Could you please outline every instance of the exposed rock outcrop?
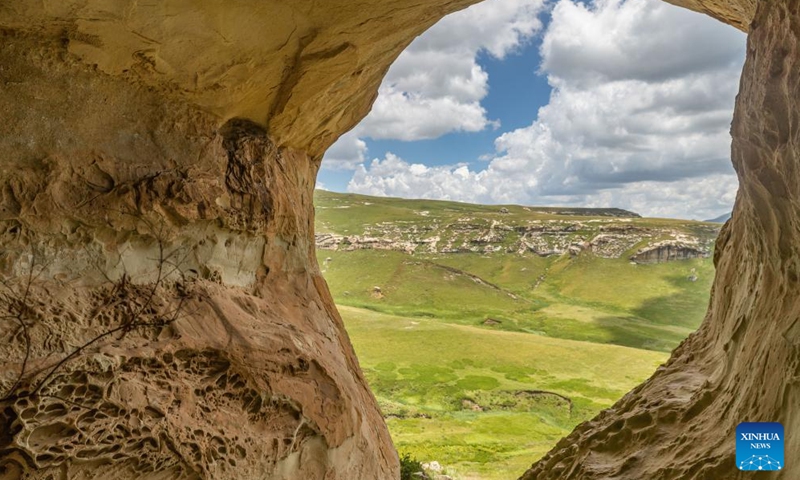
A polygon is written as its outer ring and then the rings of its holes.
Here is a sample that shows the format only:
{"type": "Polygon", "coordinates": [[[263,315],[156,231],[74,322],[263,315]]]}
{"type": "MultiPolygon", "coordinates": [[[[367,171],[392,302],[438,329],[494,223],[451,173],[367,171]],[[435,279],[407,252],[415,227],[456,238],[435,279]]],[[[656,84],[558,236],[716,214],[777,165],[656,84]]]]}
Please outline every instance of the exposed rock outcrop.
{"type": "Polygon", "coordinates": [[[655,243],[639,250],[636,254],[631,257],[631,260],[637,263],[660,263],[669,261],[700,258],[707,258],[711,253],[707,250],[701,249],[697,243],[688,243],[684,241],[676,241],[670,240],[655,243]]]}
{"type": "Polygon", "coordinates": [[[456,223],[447,223],[428,213],[435,222],[431,225],[408,225],[403,222],[384,222],[364,225],[365,235],[342,235],[334,233],[320,233],[315,236],[317,249],[346,251],[361,250],[390,250],[408,253],[450,254],[467,253],[491,254],[496,252],[539,255],[543,257],[565,255],[577,256],[583,252],[603,258],[619,258],[637,245],[645,244],[631,259],[640,263],[647,263],[709,257],[718,228],[690,221],[682,225],[677,221],[670,227],[649,227],[617,223],[613,220],[597,219],[586,221],[540,220],[516,220],[484,222],[467,216],[456,223]]]}
{"type": "MultiPolygon", "coordinates": [[[[373,397],[369,392],[314,258],[312,190],[321,153],[368,112],[387,67],[410,41],[444,15],[475,2],[468,0],[368,2],[298,0],[185,3],[82,0],[43,2],[12,0],[0,4],[0,153],[0,270],[6,284],[0,335],[0,471],[4,478],[160,478],[388,479],[397,477],[398,461],[373,397]],[[183,308],[173,322],[169,313],[177,301],[183,308]]],[[[745,479],[733,466],[733,431],[739,420],[778,420],[787,425],[787,451],[800,451],[799,362],[798,205],[798,112],[800,4],[793,0],[670,0],[748,30],[757,5],[734,126],[734,161],[742,185],[732,219],[724,228],[714,253],[718,271],[710,313],[700,330],[677,349],[670,362],[611,409],[578,428],[524,476],[528,479],[745,479]]],[[[796,461],[774,477],[787,480],[800,477],[796,461]]]]}
{"type": "Polygon", "coordinates": [[[392,2],[331,0],[322,5],[313,0],[271,1],[205,2],[201,5],[113,2],[98,0],[66,0],[55,3],[8,0],[0,8],[0,28],[34,33],[62,46],[62,53],[104,74],[145,85],[211,114],[217,119],[245,118],[262,125],[281,146],[293,147],[316,159],[341,134],[354,126],[368,111],[377,94],[378,87],[392,61],[417,36],[443,16],[477,2],[473,0],[397,1],[392,2]]]}

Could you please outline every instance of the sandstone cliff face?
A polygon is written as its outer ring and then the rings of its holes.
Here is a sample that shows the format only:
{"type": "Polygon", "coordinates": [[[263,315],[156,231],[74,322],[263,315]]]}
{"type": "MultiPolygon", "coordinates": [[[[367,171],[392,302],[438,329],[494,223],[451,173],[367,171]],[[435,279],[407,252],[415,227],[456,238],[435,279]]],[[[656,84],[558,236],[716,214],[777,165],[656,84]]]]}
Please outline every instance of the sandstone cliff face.
{"type": "Polygon", "coordinates": [[[322,5],[312,0],[248,0],[236,2],[210,1],[199,5],[181,2],[141,4],[137,2],[88,0],[43,1],[11,0],[0,5],[0,26],[18,31],[34,32],[61,43],[65,54],[105,75],[125,78],[156,89],[212,114],[221,121],[236,117],[249,119],[263,125],[282,146],[289,146],[316,157],[368,112],[384,73],[406,45],[444,15],[470,5],[476,0],[440,0],[425,2],[402,0],[389,2],[332,0],[322,5]]]}
{"type": "Polygon", "coordinates": [[[692,242],[668,240],[668,241],[657,242],[639,250],[635,255],[631,256],[631,261],[638,263],[660,263],[670,261],[699,258],[709,258],[710,252],[697,243],[692,242]]]}
{"type": "MultiPolygon", "coordinates": [[[[437,19],[474,1],[259,1],[149,4],[92,0],[42,1],[13,0],[0,4],[0,153],[0,267],[3,279],[0,332],[0,474],[4,478],[155,478],[396,479],[397,457],[314,259],[312,191],[321,153],[368,112],[383,73],[404,47],[437,19]]],[[[759,1],[734,126],[734,160],[742,185],[733,218],[716,244],[718,275],[708,320],[655,376],[597,419],[582,425],[526,474],[524,478],[738,478],[733,465],[733,427],[741,420],[780,420],[789,432],[798,431],[798,208],[797,164],[800,6],[792,0],[759,1]]],[[[746,30],[757,6],[755,0],[674,0],[746,30]]],[[[787,450],[800,452],[800,436],[789,433],[787,450]]],[[[775,478],[800,477],[796,462],[775,478]]]]}

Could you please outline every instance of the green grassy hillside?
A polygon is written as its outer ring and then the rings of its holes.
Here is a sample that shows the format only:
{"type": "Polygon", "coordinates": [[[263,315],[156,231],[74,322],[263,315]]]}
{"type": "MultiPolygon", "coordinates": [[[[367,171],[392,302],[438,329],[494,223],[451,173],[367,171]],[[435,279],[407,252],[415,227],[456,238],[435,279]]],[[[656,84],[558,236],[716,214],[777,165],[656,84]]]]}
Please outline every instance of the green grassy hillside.
{"type": "Polygon", "coordinates": [[[460,254],[442,258],[414,257],[395,251],[359,250],[350,252],[318,252],[324,263],[324,273],[337,304],[363,308],[385,313],[419,318],[437,318],[448,322],[491,329],[533,333],[561,338],[613,344],[668,352],[698,326],[704,315],[714,267],[708,259],[689,260],[655,265],[633,265],[617,259],[582,258],[545,260],[539,257],[521,257],[511,254],[480,255],[476,254],[460,254]],[[686,280],[694,268],[699,279],[695,282],[686,280]],[[546,274],[546,278],[536,287],[537,279],[546,274]],[[376,286],[380,288],[380,295],[373,290],[376,286]]]}
{"type": "Polygon", "coordinates": [[[649,376],[673,348],[700,324],[705,313],[714,272],[710,254],[719,225],[702,222],[642,218],[625,211],[477,205],[437,201],[392,199],[316,192],[318,260],[399,450],[410,452],[423,461],[435,460],[447,466],[454,478],[513,479],[579,422],[591,417],[649,376]],[[686,260],[660,261],[677,251],[686,260]]]}
{"type": "Polygon", "coordinates": [[[615,346],[573,341],[515,332],[491,331],[471,326],[450,324],[434,319],[399,317],[344,306],[340,308],[363,369],[384,413],[397,448],[425,461],[436,460],[462,478],[506,479],[515,478],[581,421],[588,419],[646,378],[668,357],[663,353],[615,346]],[[572,405],[559,396],[532,391],[547,391],[568,398],[572,405]]]}

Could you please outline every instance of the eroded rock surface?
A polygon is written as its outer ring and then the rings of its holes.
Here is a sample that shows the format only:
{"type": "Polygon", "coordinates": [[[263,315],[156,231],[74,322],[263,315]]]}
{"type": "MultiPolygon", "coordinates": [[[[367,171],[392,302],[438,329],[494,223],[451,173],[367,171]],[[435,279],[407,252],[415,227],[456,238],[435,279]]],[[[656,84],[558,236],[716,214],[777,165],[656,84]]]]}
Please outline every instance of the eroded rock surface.
{"type": "Polygon", "coordinates": [[[397,458],[379,412],[365,382],[314,258],[312,194],[317,163],[304,152],[278,145],[261,126],[243,118],[225,121],[152,88],[94,71],[66,51],[62,42],[33,32],[3,30],[0,51],[0,108],[6,115],[0,130],[0,150],[5,154],[0,209],[2,289],[0,303],[0,478],[203,478],[346,479],[395,477],[397,458]]]}
{"type": "Polygon", "coordinates": [[[167,93],[222,119],[246,118],[263,125],[278,142],[316,156],[367,113],[387,68],[408,43],[446,14],[468,6],[477,0],[395,1],[390,2],[334,0],[321,4],[312,0],[249,0],[234,2],[210,1],[201,5],[165,2],[142,3],[121,1],[83,0],[46,1],[10,0],[0,5],[0,27],[42,34],[61,43],[67,55],[105,74],[127,78],[167,93]]]}
{"type": "Polygon", "coordinates": [[[669,240],[657,242],[640,249],[631,257],[631,261],[638,263],[660,263],[670,261],[700,258],[706,258],[710,256],[710,251],[693,239],[682,238],[679,240],[669,240]]]}
{"type": "MultiPolygon", "coordinates": [[[[800,284],[798,278],[800,251],[800,187],[798,183],[800,123],[796,120],[800,95],[800,3],[793,1],[760,2],[748,43],[748,52],[733,124],[733,160],[741,185],[731,221],[726,224],[716,244],[715,259],[717,270],[709,313],[700,329],[677,348],[669,362],[610,409],[578,427],[521,478],[526,480],[563,479],[746,479],[753,474],[738,471],[735,464],[735,427],[742,421],[780,421],[786,426],[786,452],[800,452],[799,422],[800,391],[797,380],[800,369],[800,284]]],[[[788,462],[783,471],[770,473],[771,478],[800,479],[800,464],[788,462]]]]}
{"type": "Polygon", "coordinates": [[[701,13],[707,14],[723,22],[733,26],[743,31],[749,32],[750,22],[754,15],[758,0],[665,0],[670,3],[691,9],[701,13]]]}
{"type": "MultiPolygon", "coordinates": [[[[0,4],[0,188],[0,268],[4,282],[0,326],[0,474],[4,478],[154,478],[396,479],[398,460],[314,259],[312,190],[321,153],[366,114],[390,63],[414,37],[446,14],[469,5],[473,0],[328,1],[138,2],[10,0],[0,4]]],[[[613,408],[576,430],[527,473],[524,478],[739,479],[733,464],[733,429],[740,420],[779,420],[787,426],[787,451],[800,451],[798,392],[798,202],[797,168],[800,5],[793,0],[674,0],[747,31],[757,5],[734,130],[734,160],[742,185],[734,214],[716,245],[717,279],[710,313],[701,330],[678,349],[670,362],[613,408]]],[[[800,478],[795,462],[775,478],[800,478]]]]}

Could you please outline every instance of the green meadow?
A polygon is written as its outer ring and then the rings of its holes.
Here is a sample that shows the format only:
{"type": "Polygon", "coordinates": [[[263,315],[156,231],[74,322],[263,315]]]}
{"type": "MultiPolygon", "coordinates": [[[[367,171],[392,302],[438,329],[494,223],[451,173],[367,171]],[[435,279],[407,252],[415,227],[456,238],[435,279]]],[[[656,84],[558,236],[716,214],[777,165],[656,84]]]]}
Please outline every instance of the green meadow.
{"type": "Polygon", "coordinates": [[[341,311],[361,364],[389,426],[397,448],[424,461],[435,460],[448,467],[449,474],[457,478],[514,479],[576,425],[612,404],[626,392],[651,374],[668,357],[665,353],[608,345],[603,345],[510,331],[493,331],[473,326],[448,323],[437,319],[401,317],[341,305],[341,311]]]}
{"type": "Polygon", "coordinates": [[[320,251],[317,256],[325,260],[324,275],[338,305],[356,307],[394,315],[419,318],[433,318],[453,324],[480,326],[492,330],[503,330],[668,352],[697,327],[705,314],[713,273],[713,264],[708,258],[649,265],[631,265],[627,260],[589,257],[546,259],[540,257],[501,253],[496,254],[410,255],[394,251],[358,250],[349,252],[320,251]],[[685,279],[694,268],[699,280],[691,283],[685,279]],[[488,327],[483,324],[488,319],[498,320],[498,324],[488,327]],[[378,299],[372,290],[377,285],[383,295],[378,299]],[[475,281],[473,274],[498,288],[475,281]],[[536,286],[536,282],[543,274],[547,277],[536,286]],[[460,274],[446,267],[456,268],[466,273],[460,274]]]}
{"type": "MultiPolygon", "coordinates": [[[[590,254],[541,256],[515,252],[413,253],[389,250],[318,250],[319,264],[342,315],[362,367],[384,415],[398,451],[411,454],[422,462],[436,461],[445,466],[447,474],[456,479],[514,479],[573,428],[608,407],[653,373],[677,344],[701,324],[707,306],[714,270],[711,259],[692,259],[653,264],[633,264],[628,258],[642,242],[617,258],[603,258],[590,254]]],[[[502,218],[497,216],[498,207],[422,200],[389,199],[317,192],[317,233],[375,236],[377,227],[420,231],[424,235],[445,235],[442,227],[469,216],[471,222],[523,222],[532,219],[606,219],[606,211],[571,211],[569,218],[553,208],[507,206],[502,218]]],[[[636,218],[629,222],[636,226],[688,232],[708,232],[708,224],[678,220],[636,218]]]]}

